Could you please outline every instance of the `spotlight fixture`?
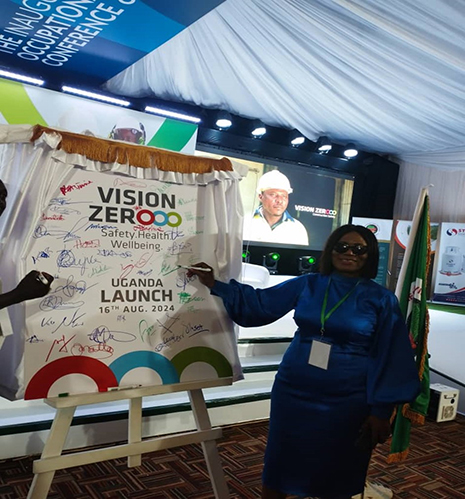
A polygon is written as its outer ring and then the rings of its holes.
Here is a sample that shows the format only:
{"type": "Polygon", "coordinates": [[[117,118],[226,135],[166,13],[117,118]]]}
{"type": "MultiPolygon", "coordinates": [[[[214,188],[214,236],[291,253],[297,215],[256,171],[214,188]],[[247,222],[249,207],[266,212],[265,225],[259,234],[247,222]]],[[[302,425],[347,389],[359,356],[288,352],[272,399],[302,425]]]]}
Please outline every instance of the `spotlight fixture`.
{"type": "Polygon", "coordinates": [[[232,125],[232,119],[230,113],[226,111],[219,111],[217,117],[215,125],[220,129],[227,129],[231,127],[232,125]]]}
{"type": "Polygon", "coordinates": [[[200,123],[201,119],[197,117],[192,116],[181,113],[171,111],[160,108],[149,106],[145,106],[145,112],[167,117],[169,118],[173,118],[190,122],[195,123],[200,123]]]}
{"type": "Polygon", "coordinates": [[[292,130],[289,135],[291,145],[294,147],[297,147],[305,142],[305,137],[297,130],[292,130]]]}
{"type": "Polygon", "coordinates": [[[302,256],[298,258],[298,269],[300,274],[303,274],[313,272],[314,266],[316,262],[316,258],[313,256],[302,256]]]}
{"type": "Polygon", "coordinates": [[[348,143],[345,148],[344,153],[343,153],[345,157],[349,159],[352,158],[356,157],[358,155],[358,151],[356,147],[353,143],[348,143]]]}
{"type": "Polygon", "coordinates": [[[265,266],[268,270],[271,275],[277,274],[278,270],[277,270],[279,259],[280,261],[280,254],[276,252],[271,252],[263,256],[263,266],[265,266]]]}
{"type": "Polygon", "coordinates": [[[266,128],[263,123],[259,120],[254,120],[252,123],[252,128],[251,133],[255,138],[259,138],[263,136],[266,132],[266,128]]]}
{"type": "Polygon", "coordinates": [[[318,139],[316,147],[317,151],[321,154],[325,154],[329,152],[332,148],[332,146],[331,142],[328,137],[324,136],[323,136],[318,139]]]}
{"type": "Polygon", "coordinates": [[[129,101],[124,100],[111,97],[105,95],[87,91],[72,87],[66,86],[62,86],[62,91],[65,92],[85,97],[101,101],[126,107],[130,105],[129,101]]]}
{"type": "Polygon", "coordinates": [[[40,86],[44,84],[43,80],[37,78],[33,78],[28,76],[10,72],[4,70],[0,70],[0,76],[10,79],[21,81],[28,83],[33,84],[40,86]]]}

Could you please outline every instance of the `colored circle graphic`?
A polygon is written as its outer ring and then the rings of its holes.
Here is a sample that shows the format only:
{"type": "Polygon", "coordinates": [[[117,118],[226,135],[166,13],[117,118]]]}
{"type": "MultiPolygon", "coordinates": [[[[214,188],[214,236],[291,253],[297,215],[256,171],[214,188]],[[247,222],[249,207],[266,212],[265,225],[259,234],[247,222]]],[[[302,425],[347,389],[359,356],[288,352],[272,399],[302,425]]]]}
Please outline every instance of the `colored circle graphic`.
{"type": "Polygon", "coordinates": [[[81,374],[90,377],[97,385],[99,391],[105,391],[110,387],[118,385],[114,374],[108,366],[102,362],[93,358],[82,356],[71,356],[58,359],[48,364],[35,373],[28,384],[25,393],[25,399],[29,399],[46,398],[49,390],[53,383],[62,377],[71,374],[81,374]]]}
{"type": "Polygon", "coordinates": [[[148,351],[137,351],[128,353],[120,357],[110,364],[109,367],[113,372],[118,382],[118,384],[126,373],[134,369],[143,367],[151,369],[159,374],[164,384],[179,383],[179,377],[177,371],[172,364],[169,359],[157,353],[148,351]]]}
{"type": "Polygon", "coordinates": [[[193,363],[198,362],[204,362],[212,366],[216,371],[219,377],[229,377],[233,375],[231,365],[227,359],[219,352],[213,349],[206,347],[191,347],[179,353],[173,357],[171,361],[177,372],[180,378],[184,369],[193,363]]]}

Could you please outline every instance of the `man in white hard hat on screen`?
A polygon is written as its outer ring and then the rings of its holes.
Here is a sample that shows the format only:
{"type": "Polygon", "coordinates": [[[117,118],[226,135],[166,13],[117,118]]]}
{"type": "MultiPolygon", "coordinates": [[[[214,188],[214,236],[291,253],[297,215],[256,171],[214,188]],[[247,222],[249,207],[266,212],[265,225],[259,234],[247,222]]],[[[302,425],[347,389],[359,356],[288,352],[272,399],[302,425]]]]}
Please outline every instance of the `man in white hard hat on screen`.
{"type": "Polygon", "coordinates": [[[110,133],[109,138],[137,144],[141,145],[145,145],[146,137],[146,133],[145,128],[143,124],[137,120],[129,116],[122,116],[116,123],[110,133]]]}
{"type": "Polygon", "coordinates": [[[246,222],[244,232],[244,240],[258,241],[302,245],[308,245],[309,243],[307,232],[303,224],[291,216],[287,210],[289,199],[289,195],[293,190],[287,177],[277,170],[272,170],[264,174],[259,180],[257,188],[257,193],[261,204],[254,214],[251,220],[246,222]]]}

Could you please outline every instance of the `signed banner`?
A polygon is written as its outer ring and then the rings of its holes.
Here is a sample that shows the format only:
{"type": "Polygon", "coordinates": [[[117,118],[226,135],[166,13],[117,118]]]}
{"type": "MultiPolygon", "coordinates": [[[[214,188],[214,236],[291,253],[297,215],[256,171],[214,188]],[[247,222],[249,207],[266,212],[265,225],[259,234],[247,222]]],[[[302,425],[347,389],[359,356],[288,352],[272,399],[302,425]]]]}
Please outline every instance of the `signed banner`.
{"type": "Polygon", "coordinates": [[[196,277],[188,278],[184,267],[199,262],[208,224],[199,208],[203,186],[165,183],[154,180],[143,180],[75,168],[70,179],[48,200],[48,205],[33,228],[33,242],[26,258],[26,271],[38,268],[55,276],[51,292],[44,298],[28,302],[26,309],[26,323],[27,335],[24,362],[25,399],[57,396],[62,393],[87,393],[107,390],[114,387],[145,386],[232,376],[239,365],[233,333],[224,328],[224,311],[218,299],[211,296],[208,289],[200,284],[196,277]]]}

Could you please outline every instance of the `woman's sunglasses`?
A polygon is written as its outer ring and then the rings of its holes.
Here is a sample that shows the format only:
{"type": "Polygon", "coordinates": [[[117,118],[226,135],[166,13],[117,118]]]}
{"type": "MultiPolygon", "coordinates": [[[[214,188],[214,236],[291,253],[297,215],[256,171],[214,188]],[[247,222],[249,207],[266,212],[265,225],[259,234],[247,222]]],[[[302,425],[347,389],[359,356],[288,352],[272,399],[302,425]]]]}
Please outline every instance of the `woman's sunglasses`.
{"type": "Polygon", "coordinates": [[[358,256],[366,254],[368,251],[368,246],[359,244],[350,245],[350,244],[343,242],[337,242],[334,246],[333,250],[338,253],[342,254],[346,253],[349,249],[351,250],[353,254],[358,256]]]}

